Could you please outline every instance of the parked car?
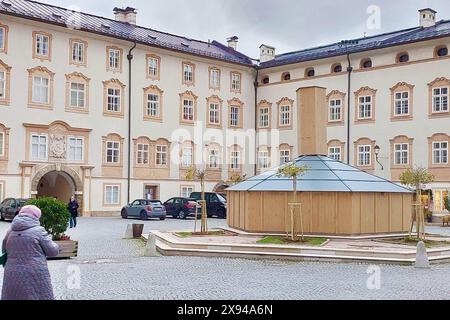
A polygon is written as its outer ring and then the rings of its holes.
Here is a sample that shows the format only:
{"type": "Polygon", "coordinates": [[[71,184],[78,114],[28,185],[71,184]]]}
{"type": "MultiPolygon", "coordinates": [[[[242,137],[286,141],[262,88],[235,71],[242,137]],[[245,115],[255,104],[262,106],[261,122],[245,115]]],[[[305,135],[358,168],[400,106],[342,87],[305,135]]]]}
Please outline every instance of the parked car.
{"type": "Polygon", "coordinates": [[[186,198],[180,197],[175,197],[168,200],[164,203],[165,208],[168,216],[172,216],[174,218],[185,219],[188,217],[195,216],[195,214],[201,217],[201,209],[198,203],[193,199],[186,198]]]}
{"type": "Polygon", "coordinates": [[[161,220],[166,220],[166,211],[164,205],[158,200],[153,200],[139,199],[134,201],[130,204],[122,208],[121,213],[122,218],[126,219],[130,217],[136,217],[145,220],[152,218],[158,218],[161,220]]]}
{"type": "MultiPolygon", "coordinates": [[[[227,202],[226,198],[219,194],[210,192],[205,192],[205,197],[208,217],[216,216],[218,218],[222,219],[226,219],[227,213],[227,202]]],[[[202,199],[201,192],[194,192],[190,194],[190,198],[194,199],[198,202],[202,199]]]]}
{"type": "Polygon", "coordinates": [[[8,198],[4,200],[3,200],[1,204],[0,205],[0,219],[1,221],[8,220],[13,220],[20,210],[28,201],[28,199],[16,198],[8,198]]]}

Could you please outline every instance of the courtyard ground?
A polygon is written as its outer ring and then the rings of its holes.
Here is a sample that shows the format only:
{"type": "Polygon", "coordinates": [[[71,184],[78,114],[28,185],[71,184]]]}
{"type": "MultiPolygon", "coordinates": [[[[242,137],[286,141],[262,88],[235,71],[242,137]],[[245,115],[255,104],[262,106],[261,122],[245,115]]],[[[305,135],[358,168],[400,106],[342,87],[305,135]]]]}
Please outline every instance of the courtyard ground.
{"type": "MultiPolygon", "coordinates": [[[[212,299],[230,300],[241,299],[249,300],[264,299],[408,299],[450,299],[450,264],[435,265],[429,270],[419,270],[412,267],[389,265],[372,266],[367,264],[343,264],[319,262],[291,262],[218,258],[184,257],[161,257],[149,258],[143,257],[144,243],[140,240],[126,240],[122,239],[128,224],[134,221],[117,218],[80,218],[78,227],[67,232],[75,239],[79,241],[79,256],[71,260],[49,262],[56,299],[149,299],[153,300],[181,299],[185,300],[212,299]]],[[[145,221],[144,233],[153,230],[192,230],[193,220],[184,221],[169,219],[165,221],[145,221]]],[[[450,235],[450,228],[429,227],[427,231],[450,235]]],[[[0,238],[3,238],[9,226],[9,222],[0,222],[0,238]]],[[[222,220],[211,219],[209,223],[210,227],[224,226],[226,222],[222,220]]],[[[3,280],[3,269],[0,267],[0,280],[3,280]]]]}

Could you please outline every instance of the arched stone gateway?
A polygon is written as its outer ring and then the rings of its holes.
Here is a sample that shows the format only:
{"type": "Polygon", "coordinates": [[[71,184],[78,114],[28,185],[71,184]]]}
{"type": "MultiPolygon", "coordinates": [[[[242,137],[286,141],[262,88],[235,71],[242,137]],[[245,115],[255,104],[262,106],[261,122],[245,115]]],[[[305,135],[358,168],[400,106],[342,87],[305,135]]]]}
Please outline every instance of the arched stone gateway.
{"type": "Polygon", "coordinates": [[[31,189],[31,195],[34,197],[38,197],[47,196],[54,197],[63,202],[68,202],[71,195],[75,195],[80,206],[80,213],[83,212],[83,183],[77,171],[65,165],[59,164],[49,164],[37,170],[32,180],[31,189]]]}

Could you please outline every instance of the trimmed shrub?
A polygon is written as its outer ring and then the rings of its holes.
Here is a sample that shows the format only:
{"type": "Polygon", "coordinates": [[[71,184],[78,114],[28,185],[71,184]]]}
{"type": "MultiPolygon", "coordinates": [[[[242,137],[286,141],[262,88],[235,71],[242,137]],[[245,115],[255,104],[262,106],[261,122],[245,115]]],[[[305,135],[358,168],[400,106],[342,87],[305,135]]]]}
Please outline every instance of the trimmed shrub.
{"type": "Polygon", "coordinates": [[[37,199],[33,199],[29,201],[29,205],[34,205],[41,209],[42,213],[40,220],[42,226],[46,229],[48,233],[52,235],[53,240],[59,240],[64,233],[68,229],[70,214],[66,204],[56,199],[48,197],[45,197],[37,199]]]}

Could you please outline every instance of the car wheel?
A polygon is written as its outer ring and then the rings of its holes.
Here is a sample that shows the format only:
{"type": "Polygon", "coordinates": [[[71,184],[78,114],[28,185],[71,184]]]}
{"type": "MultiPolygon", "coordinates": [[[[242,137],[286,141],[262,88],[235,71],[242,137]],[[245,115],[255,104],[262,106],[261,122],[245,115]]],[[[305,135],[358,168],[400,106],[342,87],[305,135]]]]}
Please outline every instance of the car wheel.
{"type": "Polygon", "coordinates": [[[161,221],[163,221],[167,218],[161,217],[163,218],[160,218],[161,221]]]}
{"type": "Polygon", "coordinates": [[[186,219],[187,217],[186,213],[184,211],[180,211],[178,217],[180,219],[186,219]]]}
{"type": "Polygon", "coordinates": [[[146,211],[142,210],[140,214],[140,219],[143,220],[148,220],[148,216],[146,211]]]}
{"type": "Polygon", "coordinates": [[[122,219],[127,219],[128,217],[128,216],[127,212],[124,208],[121,212],[122,219]]]}
{"type": "Polygon", "coordinates": [[[219,211],[218,216],[219,219],[226,219],[226,212],[224,210],[220,210],[222,211],[219,211]]]}

